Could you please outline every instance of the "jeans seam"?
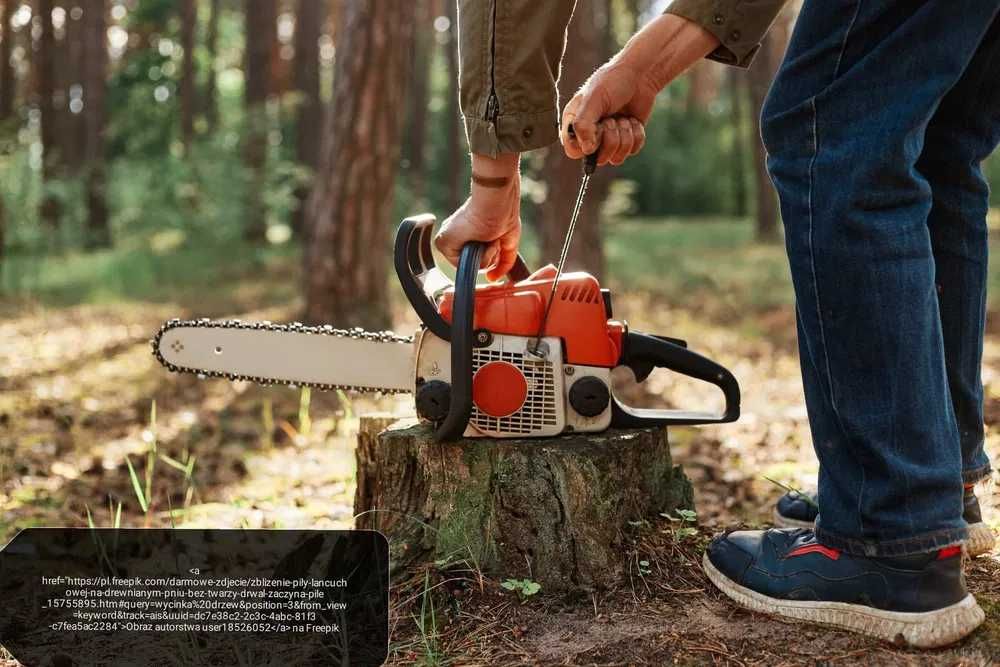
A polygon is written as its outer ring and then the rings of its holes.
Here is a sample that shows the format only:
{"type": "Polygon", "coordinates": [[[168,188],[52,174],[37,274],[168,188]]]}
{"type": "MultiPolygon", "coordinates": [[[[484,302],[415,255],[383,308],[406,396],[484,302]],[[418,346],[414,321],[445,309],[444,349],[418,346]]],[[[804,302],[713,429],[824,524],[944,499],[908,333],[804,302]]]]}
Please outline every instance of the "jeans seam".
{"type": "Polygon", "coordinates": [[[862,1],[858,0],[856,4],[855,11],[845,33],[836,62],[833,75],[834,82],[839,75],[843,57],[846,51],[847,43],[860,12],[862,1]]]}

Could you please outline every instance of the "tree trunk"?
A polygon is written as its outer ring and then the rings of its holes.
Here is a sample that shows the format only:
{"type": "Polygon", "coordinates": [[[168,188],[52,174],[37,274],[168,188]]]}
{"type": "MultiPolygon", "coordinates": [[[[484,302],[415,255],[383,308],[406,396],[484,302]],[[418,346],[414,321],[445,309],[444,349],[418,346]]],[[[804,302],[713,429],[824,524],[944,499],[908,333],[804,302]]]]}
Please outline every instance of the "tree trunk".
{"type": "Polygon", "coordinates": [[[408,172],[414,202],[420,202],[424,199],[426,177],[425,150],[428,109],[428,93],[431,47],[433,34],[430,0],[415,0],[416,10],[416,25],[410,75],[410,93],[407,97],[406,129],[407,135],[405,144],[404,157],[408,165],[408,172]]]}
{"type": "MultiPolygon", "coordinates": [[[[298,163],[310,169],[312,178],[318,166],[322,132],[322,104],[320,84],[320,66],[319,41],[324,20],[324,3],[320,0],[298,0],[294,39],[295,58],[294,65],[295,88],[299,96],[296,126],[296,151],[298,163]]],[[[301,236],[310,188],[308,184],[301,184],[296,191],[297,206],[292,219],[293,231],[301,236]]]]}
{"type": "Polygon", "coordinates": [[[430,428],[407,420],[390,425],[385,417],[362,418],[356,451],[357,483],[354,506],[357,528],[374,528],[389,536],[391,559],[396,573],[418,563],[440,561],[462,564],[499,578],[531,578],[549,592],[612,587],[622,581],[628,569],[622,537],[634,521],[693,507],[692,486],[678,466],[673,466],[666,429],[612,430],[597,434],[573,434],[551,439],[464,439],[449,443],[434,443],[430,428]]]}
{"type": "Polygon", "coordinates": [[[86,170],[87,228],[86,243],[89,248],[106,247],[111,245],[111,237],[106,200],[105,138],[107,67],[108,60],[106,34],[106,0],[87,0],[82,18],[84,99],[83,110],[84,131],[83,152],[86,170]]]}
{"type": "Polygon", "coordinates": [[[306,227],[309,238],[305,254],[306,319],[315,323],[338,322],[367,327],[381,327],[389,325],[387,290],[389,273],[387,262],[394,188],[400,148],[400,112],[406,97],[408,67],[405,63],[411,54],[414,6],[409,2],[350,2],[342,10],[343,29],[339,31],[334,78],[333,104],[327,110],[320,166],[307,209],[306,227]]]}
{"type": "Polygon", "coordinates": [[[449,85],[447,106],[447,127],[448,157],[446,170],[448,187],[448,211],[455,211],[462,202],[461,166],[464,162],[463,157],[463,129],[462,129],[458,82],[459,77],[457,19],[457,4],[455,0],[445,0],[449,22],[448,39],[444,46],[448,69],[449,85]]]}
{"type": "Polygon", "coordinates": [[[778,200],[766,168],[766,152],[761,139],[761,115],[765,98],[775,74],[781,62],[788,38],[788,27],[791,15],[786,11],[781,14],[765,38],[753,64],[748,71],[748,86],[753,135],[755,188],[756,192],[756,237],[758,241],[773,242],[779,240],[779,215],[778,200]]]}
{"type": "Polygon", "coordinates": [[[181,45],[183,52],[182,72],[179,91],[181,111],[181,133],[182,143],[185,154],[189,153],[194,134],[195,111],[197,106],[195,87],[195,63],[194,56],[197,19],[197,9],[196,0],[181,0],[181,45]]]}
{"type": "MultiPolygon", "coordinates": [[[[559,82],[560,109],[592,73],[609,58],[608,9],[604,3],[579,3],[568,29],[567,52],[562,65],[559,82]]],[[[559,256],[580,185],[581,175],[581,162],[567,158],[559,145],[548,148],[543,171],[547,186],[547,197],[540,207],[540,218],[543,262],[556,260],[559,256]]],[[[610,185],[611,175],[609,168],[599,168],[591,179],[586,199],[580,213],[572,245],[567,260],[567,269],[585,270],[600,278],[604,270],[603,240],[600,224],[600,210],[610,185]]]]}
{"type": "Polygon", "coordinates": [[[744,128],[744,84],[745,72],[730,68],[727,74],[727,79],[729,90],[732,132],[732,155],[729,165],[731,170],[734,204],[734,214],[739,217],[747,216],[747,195],[745,170],[746,162],[746,132],[744,128]]]}
{"type": "Polygon", "coordinates": [[[11,23],[16,3],[12,0],[3,0],[0,16],[2,23],[2,33],[0,33],[0,70],[0,122],[5,121],[13,115],[16,82],[11,62],[13,35],[11,23]]]}
{"type": "Polygon", "coordinates": [[[67,175],[78,176],[85,167],[84,145],[85,139],[85,122],[82,108],[85,80],[84,52],[86,38],[83,15],[84,0],[64,0],[60,3],[65,12],[62,38],[57,49],[57,74],[55,98],[60,122],[60,162],[67,175]]]}
{"type": "Polygon", "coordinates": [[[60,225],[62,210],[61,202],[47,188],[57,179],[59,168],[58,129],[57,112],[54,99],[55,85],[55,77],[54,58],[56,45],[51,18],[53,6],[53,0],[37,0],[37,9],[41,25],[38,48],[33,54],[36,71],[42,152],[42,180],[45,191],[42,197],[40,207],[40,217],[50,231],[56,231],[60,225]]]}
{"type": "Polygon", "coordinates": [[[209,133],[213,133],[218,125],[218,111],[216,77],[216,66],[218,46],[218,30],[221,7],[221,0],[211,0],[206,39],[207,62],[204,95],[204,112],[209,133]]]}
{"type": "Polygon", "coordinates": [[[276,40],[276,4],[270,0],[246,0],[245,9],[246,31],[245,103],[246,117],[246,128],[243,147],[244,161],[250,176],[250,181],[247,193],[245,239],[255,242],[264,241],[267,229],[267,213],[262,195],[266,182],[266,162],[268,146],[268,124],[266,103],[270,94],[271,53],[276,40]]]}

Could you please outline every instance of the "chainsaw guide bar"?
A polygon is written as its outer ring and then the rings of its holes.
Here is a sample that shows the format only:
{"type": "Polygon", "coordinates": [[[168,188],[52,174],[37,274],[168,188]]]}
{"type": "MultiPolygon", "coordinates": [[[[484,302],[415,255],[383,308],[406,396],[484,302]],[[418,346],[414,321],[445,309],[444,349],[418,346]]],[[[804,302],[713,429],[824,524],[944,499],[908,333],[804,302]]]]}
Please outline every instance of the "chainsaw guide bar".
{"type": "Polygon", "coordinates": [[[164,323],[151,341],[154,355],[159,362],[170,371],[196,375],[200,378],[222,378],[234,381],[245,381],[263,385],[280,385],[292,387],[308,387],[323,391],[339,390],[387,394],[408,393],[412,391],[411,383],[404,387],[377,387],[355,384],[327,383],[243,374],[178,365],[165,358],[161,345],[164,337],[168,332],[179,329],[221,329],[300,334],[366,342],[381,345],[405,345],[412,349],[414,337],[400,335],[390,331],[368,332],[360,328],[348,329],[337,329],[330,325],[310,326],[297,322],[286,324],[276,324],[269,321],[253,322],[244,322],[238,319],[211,320],[207,318],[184,320],[175,318],[164,323]]]}

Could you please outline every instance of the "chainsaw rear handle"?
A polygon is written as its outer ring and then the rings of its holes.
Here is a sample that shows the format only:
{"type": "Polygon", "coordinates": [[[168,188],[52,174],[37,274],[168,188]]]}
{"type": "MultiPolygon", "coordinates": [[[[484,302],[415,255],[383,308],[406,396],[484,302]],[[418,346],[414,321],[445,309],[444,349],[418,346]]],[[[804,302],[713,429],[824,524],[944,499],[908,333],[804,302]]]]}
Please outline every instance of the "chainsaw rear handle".
{"type": "MultiPolygon", "coordinates": [[[[440,314],[437,307],[437,295],[454,284],[436,265],[432,249],[433,230],[436,219],[434,215],[428,213],[409,217],[402,221],[397,231],[394,248],[394,264],[397,276],[405,294],[423,324],[435,335],[445,341],[452,341],[452,327],[440,314]]],[[[522,257],[518,255],[515,265],[508,274],[507,278],[516,282],[528,278],[530,271],[522,257]]],[[[475,291],[475,278],[480,266],[478,262],[474,266],[469,290],[475,291]]],[[[456,273],[457,283],[462,284],[456,273]]]]}
{"type": "Polygon", "coordinates": [[[740,389],[737,381],[730,371],[719,364],[686,348],[682,341],[636,332],[628,332],[624,344],[624,350],[619,365],[631,368],[638,383],[644,381],[654,368],[663,368],[716,385],[722,390],[725,398],[725,408],[723,414],[667,409],[643,409],[626,406],[613,396],[611,427],[634,428],[656,425],[690,425],[733,422],[738,419],[740,412],[740,389]]]}

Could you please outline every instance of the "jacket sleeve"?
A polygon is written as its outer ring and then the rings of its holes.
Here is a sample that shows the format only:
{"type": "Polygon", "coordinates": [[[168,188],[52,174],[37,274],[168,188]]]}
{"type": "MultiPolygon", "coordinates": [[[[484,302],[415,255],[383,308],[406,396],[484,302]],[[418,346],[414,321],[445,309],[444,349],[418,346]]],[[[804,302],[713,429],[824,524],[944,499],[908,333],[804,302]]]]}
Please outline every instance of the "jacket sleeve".
{"type": "Polygon", "coordinates": [[[723,63],[743,68],[749,67],[764,37],[787,0],[674,0],[665,12],[677,15],[697,23],[720,39],[720,46],[706,57],[723,63]]]}
{"type": "Polygon", "coordinates": [[[575,0],[458,0],[459,65],[460,103],[470,150],[475,153],[493,156],[503,152],[523,152],[549,145],[558,140],[559,104],[557,86],[559,68],[566,41],[566,29],[573,12],[575,0]]]}

